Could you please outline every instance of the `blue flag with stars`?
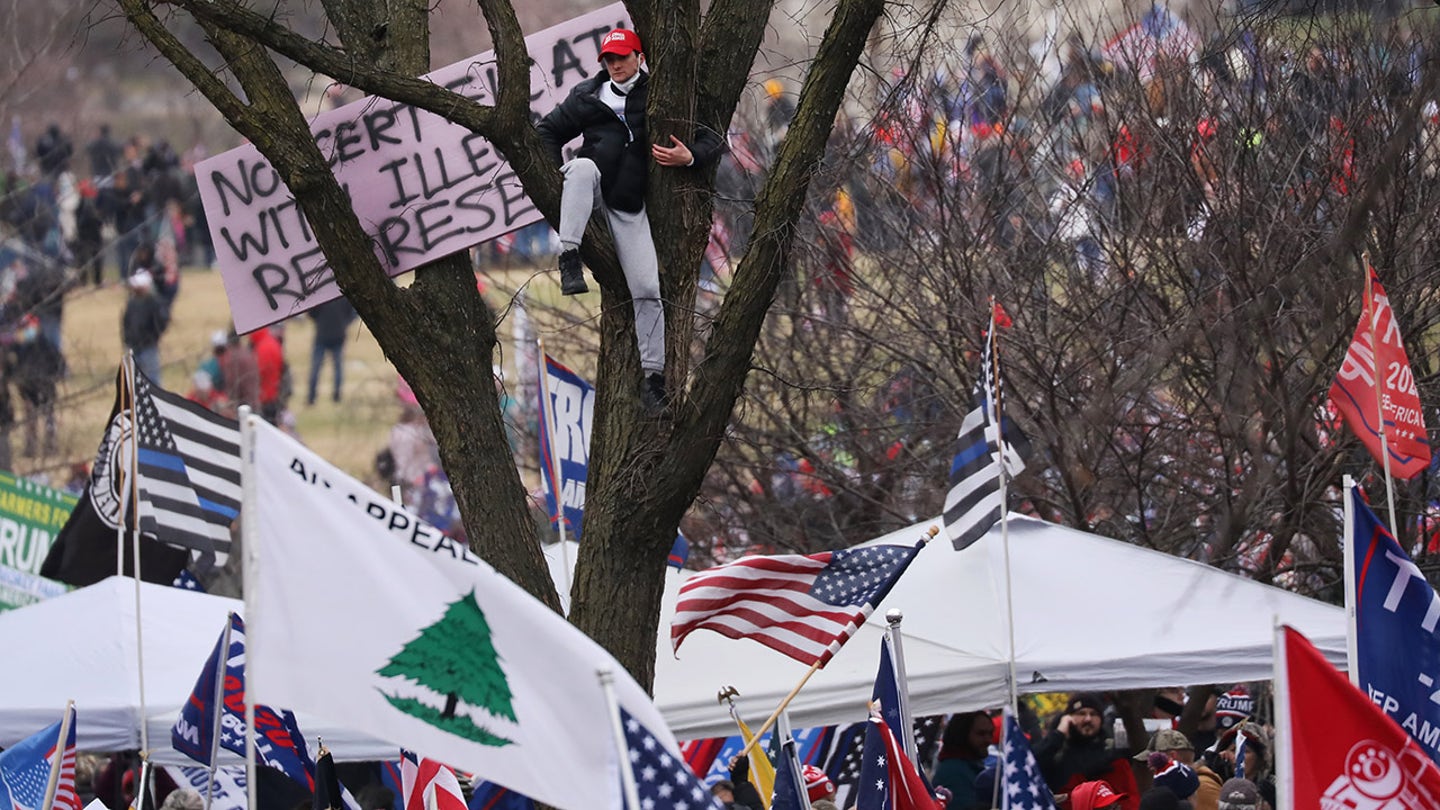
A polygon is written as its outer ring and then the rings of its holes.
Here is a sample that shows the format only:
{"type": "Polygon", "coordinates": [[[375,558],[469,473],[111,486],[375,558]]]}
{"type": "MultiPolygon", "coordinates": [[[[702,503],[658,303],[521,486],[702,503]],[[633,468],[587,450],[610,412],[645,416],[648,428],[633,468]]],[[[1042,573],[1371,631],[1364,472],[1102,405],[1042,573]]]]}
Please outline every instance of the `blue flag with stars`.
{"type": "MultiPolygon", "coordinates": [[[[0,800],[6,810],[42,810],[56,752],[59,746],[63,721],[58,721],[0,753],[0,800]]],[[[56,793],[52,805],[58,810],[81,807],[74,786],[74,774],[76,729],[73,708],[62,755],[61,772],[57,777],[56,793]]]]}
{"type": "Polygon", "coordinates": [[[776,764],[776,776],[770,810],[812,810],[805,787],[805,782],[793,739],[786,739],[781,748],[781,753],[776,764]]]}
{"type": "Polygon", "coordinates": [[[1003,806],[1013,810],[1057,810],[1054,798],[1040,774],[1037,762],[1030,748],[1028,741],[1011,712],[1007,710],[1004,717],[1005,729],[1003,748],[1003,806]]]}
{"type": "Polygon", "coordinates": [[[630,767],[636,783],[641,807],[633,810],[723,810],[723,806],[694,774],[681,756],[669,750],[639,721],[621,707],[620,712],[630,767]]]}
{"type": "Polygon", "coordinates": [[[203,586],[195,576],[187,569],[181,569],[172,584],[174,587],[203,593],[206,592],[203,586]]]}
{"type": "MultiPolygon", "coordinates": [[[[888,767],[885,744],[880,726],[867,722],[863,747],[863,756],[857,788],[856,810],[893,810],[888,783],[888,767]]],[[[879,702],[882,717],[890,729],[906,729],[901,717],[899,691],[887,638],[882,638],[879,668],[872,693],[872,700],[879,702]]]]}

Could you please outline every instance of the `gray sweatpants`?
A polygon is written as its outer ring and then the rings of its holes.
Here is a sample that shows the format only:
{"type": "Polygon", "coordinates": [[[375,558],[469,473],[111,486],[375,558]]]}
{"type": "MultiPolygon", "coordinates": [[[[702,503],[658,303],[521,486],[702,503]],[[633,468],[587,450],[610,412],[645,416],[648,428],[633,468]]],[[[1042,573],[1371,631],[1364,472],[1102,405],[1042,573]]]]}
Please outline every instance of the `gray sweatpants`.
{"type": "Polygon", "coordinates": [[[592,211],[601,210],[605,213],[633,302],[636,333],[642,371],[648,372],[664,372],[665,358],[663,305],[661,301],[657,257],[646,212],[630,213],[611,209],[605,206],[601,192],[600,173],[595,163],[589,158],[575,158],[561,167],[564,178],[561,203],[559,237],[564,248],[579,246],[592,211]]]}

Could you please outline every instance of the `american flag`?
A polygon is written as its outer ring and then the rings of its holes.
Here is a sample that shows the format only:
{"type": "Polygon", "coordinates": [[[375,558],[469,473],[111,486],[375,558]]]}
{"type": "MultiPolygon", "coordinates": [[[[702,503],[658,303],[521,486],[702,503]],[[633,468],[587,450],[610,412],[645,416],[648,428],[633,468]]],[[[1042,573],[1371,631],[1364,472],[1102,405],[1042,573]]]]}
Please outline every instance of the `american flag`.
{"type": "Polygon", "coordinates": [[[0,795],[7,810],[42,810],[61,738],[64,729],[64,746],[59,755],[59,770],[52,807],[56,810],[80,810],[81,805],[75,786],[76,741],[75,710],[71,707],[66,718],[57,722],[0,753],[0,795]]]}
{"type": "Polygon", "coordinates": [[[456,774],[450,767],[433,760],[418,756],[413,752],[401,750],[401,772],[404,810],[466,810],[466,803],[456,774]]]}
{"type": "Polygon", "coordinates": [[[690,578],[681,588],[672,627],[672,646],[677,651],[685,636],[697,629],[709,629],[728,637],[753,639],[802,663],[825,665],[888,593],[923,545],[923,541],[915,546],[882,545],[805,555],[751,556],[700,573],[690,578]]]}
{"type": "Polygon", "coordinates": [[[1037,762],[1029,746],[1028,741],[1012,714],[1007,710],[1004,720],[1005,730],[1003,749],[1003,807],[1007,810],[1055,810],[1056,806],[1052,795],[1040,774],[1037,762]]]}
{"type": "Polygon", "coordinates": [[[170,545],[194,549],[203,569],[206,561],[216,567],[224,565],[230,549],[230,525],[238,514],[241,499],[238,423],[157,387],[137,370],[135,377],[135,398],[133,417],[137,429],[140,531],[170,545]]]}
{"type": "Polygon", "coordinates": [[[966,414],[960,429],[957,452],[952,462],[949,478],[950,487],[944,503],[944,522],[947,534],[956,550],[967,548],[978,540],[1000,519],[1005,508],[1001,495],[1001,476],[1013,477],[1023,470],[1029,450],[1029,440],[1010,420],[1002,416],[1003,430],[998,428],[995,416],[1000,411],[999,378],[994,360],[996,324],[993,318],[982,351],[980,374],[974,387],[972,410],[966,414]]]}
{"type": "Polygon", "coordinates": [[[177,588],[204,593],[205,589],[196,577],[187,569],[182,569],[173,581],[172,586],[177,588]]]}
{"type": "Polygon", "coordinates": [[[722,805],[688,767],[682,757],[666,748],[640,721],[632,716],[621,707],[620,712],[630,767],[637,787],[641,810],[723,810],[722,805]]]}

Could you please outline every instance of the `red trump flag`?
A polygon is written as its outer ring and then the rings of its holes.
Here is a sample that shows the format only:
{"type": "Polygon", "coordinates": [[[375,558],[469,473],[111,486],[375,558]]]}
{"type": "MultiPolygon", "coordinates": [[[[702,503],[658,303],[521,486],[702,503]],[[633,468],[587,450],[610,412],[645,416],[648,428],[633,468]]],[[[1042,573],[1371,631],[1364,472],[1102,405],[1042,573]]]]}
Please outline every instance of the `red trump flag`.
{"type": "Polygon", "coordinates": [[[1329,393],[1331,399],[1347,423],[1381,466],[1385,463],[1380,431],[1383,427],[1391,474],[1402,479],[1411,479],[1429,466],[1431,456],[1418,390],[1402,341],[1400,329],[1383,288],[1373,268],[1367,268],[1365,305],[1351,344],[1329,393]]]}
{"type": "Polygon", "coordinates": [[[1275,749],[1281,754],[1279,807],[1301,808],[1393,808],[1397,810],[1417,810],[1440,807],[1440,770],[1410,736],[1332,665],[1304,636],[1289,627],[1282,627],[1277,637],[1277,710],[1281,737],[1275,749]]]}

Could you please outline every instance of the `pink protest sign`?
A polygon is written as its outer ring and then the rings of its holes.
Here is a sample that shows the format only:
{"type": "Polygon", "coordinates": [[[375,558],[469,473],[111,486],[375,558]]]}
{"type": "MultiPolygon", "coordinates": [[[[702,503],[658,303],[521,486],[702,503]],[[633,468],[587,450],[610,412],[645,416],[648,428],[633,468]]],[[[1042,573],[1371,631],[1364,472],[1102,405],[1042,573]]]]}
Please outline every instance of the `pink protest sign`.
{"type": "MultiPolygon", "coordinates": [[[[317,116],[310,124],[315,140],[347,192],[383,266],[394,276],[542,219],[506,161],[486,139],[439,116],[387,99],[369,97],[317,116]]],[[[196,176],[237,331],[244,333],[287,318],[340,295],[330,268],[290,191],[256,148],[247,144],[197,164],[196,176]]],[[[544,115],[578,83],[598,71],[599,39],[611,29],[630,25],[621,2],[526,37],[527,48],[535,61],[531,76],[532,112],[544,115]]],[[[494,51],[489,51],[430,73],[425,78],[481,103],[493,101],[494,51]]]]}

